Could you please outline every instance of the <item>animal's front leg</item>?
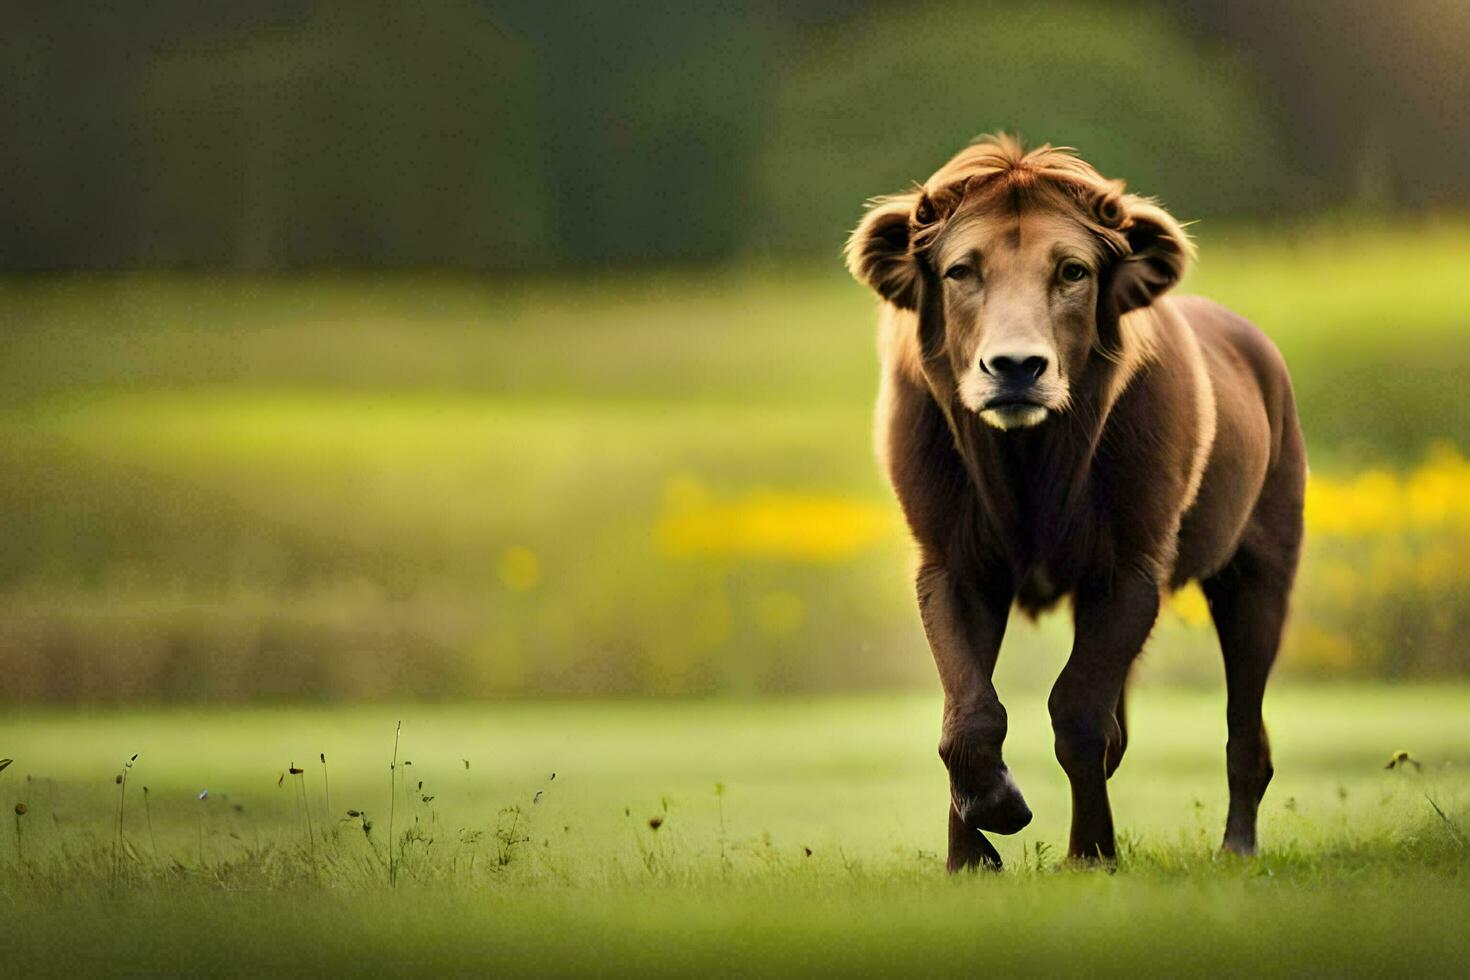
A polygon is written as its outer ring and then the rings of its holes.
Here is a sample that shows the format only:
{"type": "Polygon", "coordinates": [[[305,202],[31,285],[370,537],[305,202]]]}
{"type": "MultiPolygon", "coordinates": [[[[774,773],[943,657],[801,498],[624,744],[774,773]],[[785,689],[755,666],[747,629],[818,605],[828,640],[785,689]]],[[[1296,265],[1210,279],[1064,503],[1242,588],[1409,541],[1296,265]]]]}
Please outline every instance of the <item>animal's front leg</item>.
{"type": "Polygon", "coordinates": [[[1114,830],[1107,790],[1107,761],[1110,749],[1117,751],[1123,735],[1114,713],[1131,664],[1146,640],[1158,613],[1161,598],[1157,584],[1145,575],[1125,572],[1112,577],[1110,581],[1089,583],[1079,589],[1075,598],[1075,638],[1072,652],[1051,693],[1049,704],[1055,736],[1055,753],[1070,781],[1073,801],[1069,857],[1088,860],[1116,858],[1114,830]]]}
{"type": "Polygon", "coordinates": [[[952,802],[948,808],[948,845],[947,870],[952,873],[979,868],[1001,869],[1002,861],[998,852],[982,832],[966,824],[952,802]]]}
{"type": "Polygon", "coordinates": [[[919,573],[917,588],[921,615],[944,689],[945,706],[939,752],[950,774],[949,829],[949,869],[953,871],[985,864],[1000,866],[999,856],[981,832],[1014,833],[1026,825],[1032,816],[1001,757],[1007,717],[990,681],[1009,610],[1010,593],[981,576],[961,580],[940,565],[926,564],[919,573]]]}

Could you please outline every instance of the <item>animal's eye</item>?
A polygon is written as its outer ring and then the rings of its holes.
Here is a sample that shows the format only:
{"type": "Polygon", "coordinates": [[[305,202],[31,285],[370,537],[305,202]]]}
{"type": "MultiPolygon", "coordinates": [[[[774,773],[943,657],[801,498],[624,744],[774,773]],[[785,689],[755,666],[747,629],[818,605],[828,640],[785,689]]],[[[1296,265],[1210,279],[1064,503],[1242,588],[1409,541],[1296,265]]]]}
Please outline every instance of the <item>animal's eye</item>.
{"type": "Polygon", "coordinates": [[[1074,283],[1082,281],[1089,276],[1090,270],[1081,262],[1074,260],[1067,260],[1062,263],[1059,270],[1060,277],[1064,282],[1074,283]]]}
{"type": "Polygon", "coordinates": [[[960,262],[953,265],[946,269],[944,273],[944,278],[957,281],[967,279],[972,277],[974,273],[973,267],[967,263],[960,262]]]}

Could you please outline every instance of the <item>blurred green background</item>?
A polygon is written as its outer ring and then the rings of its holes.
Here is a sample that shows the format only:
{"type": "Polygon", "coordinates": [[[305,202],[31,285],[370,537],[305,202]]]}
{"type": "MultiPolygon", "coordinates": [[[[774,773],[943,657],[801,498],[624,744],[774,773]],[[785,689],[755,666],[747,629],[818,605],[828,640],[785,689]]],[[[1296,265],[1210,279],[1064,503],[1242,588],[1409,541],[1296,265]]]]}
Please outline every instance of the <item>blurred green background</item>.
{"type": "MultiPolygon", "coordinates": [[[[737,693],[933,687],[909,587],[910,549],[870,453],[874,302],[840,270],[839,249],[865,198],[922,179],[975,133],[1003,128],[1080,148],[1089,160],[1193,221],[1203,259],[1184,289],[1208,293],[1262,324],[1291,362],[1313,462],[1308,549],[1282,670],[1304,677],[1462,675],[1470,607],[1470,437],[1462,397],[1470,372],[1469,76],[1461,66],[1470,8],[1457,2],[1225,2],[613,4],[289,2],[123,6],[22,0],[0,14],[0,603],[0,699],[17,702],[393,699],[508,695],[737,693]]],[[[1215,683],[1219,660],[1197,593],[1184,592],[1165,615],[1141,670],[1169,682],[1215,683]]],[[[1008,636],[1002,686],[1047,685],[1068,649],[1064,614],[1008,636]]]]}

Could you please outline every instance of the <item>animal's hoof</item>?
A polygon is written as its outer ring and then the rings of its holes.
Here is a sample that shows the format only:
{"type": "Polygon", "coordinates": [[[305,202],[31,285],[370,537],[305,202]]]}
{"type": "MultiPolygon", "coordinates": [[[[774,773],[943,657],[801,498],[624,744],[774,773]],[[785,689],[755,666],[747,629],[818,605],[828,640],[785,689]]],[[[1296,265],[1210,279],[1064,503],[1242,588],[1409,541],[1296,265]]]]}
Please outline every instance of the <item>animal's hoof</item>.
{"type": "Polygon", "coordinates": [[[954,874],[962,872],[983,870],[998,871],[1002,870],[1003,862],[997,850],[979,831],[969,830],[964,842],[952,842],[947,865],[947,873],[954,874]]]}
{"type": "Polygon", "coordinates": [[[973,790],[957,785],[952,785],[955,810],[966,827],[1006,835],[1017,833],[1029,824],[1033,815],[1010,775],[1008,768],[1002,765],[987,773],[982,780],[965,782],[976,784],[973,790]]]}
{"type": "Polygon", "coordinates": [[[964,871],[987,870],[1000,870],[1003,864],[999,853],[982,832],[964,824],[952,805],[949,811],[949,845],[947,870],[952,874],[964,871]]]}

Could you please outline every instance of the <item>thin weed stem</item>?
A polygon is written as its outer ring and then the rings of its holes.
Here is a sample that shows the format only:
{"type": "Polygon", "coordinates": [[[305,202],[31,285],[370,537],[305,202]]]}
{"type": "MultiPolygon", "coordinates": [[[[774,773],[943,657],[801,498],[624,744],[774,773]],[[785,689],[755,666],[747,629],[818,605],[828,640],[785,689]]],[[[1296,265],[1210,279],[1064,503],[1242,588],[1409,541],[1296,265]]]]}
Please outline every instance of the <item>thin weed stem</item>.
{"type": "Polygon", "coordinates": [[[125,810],[127,776],[138,756],[135,752],[126,763],[124,768],[116,778],[116,782],[119,787],[119,801],[116,819],[113,854],[113,882],[115,886],[121,878],[124,861],[125,810]]]}
{"type": "Polygon", "coordinates": [[[330,789],[327,762],[324,752],[319,754],[323,769],[325,812],[326,816],[324,826],[332,826],[333,820],[333,813],[330,801],[330,789]]]}
{"type": "Polygon", "coordinates": [[[305,783],[304,770],[296,770],[303,814],[305,819],[308,850],[314,864],[315,863],[314,834],[310,813],[310,806],[305,783]]]}
{"type": "Polygon", "coordinates": [[[1453,838],[1461,848],[1466,847],[1468,842],[1465,836],[1428,792],[1424,792],[1425,798],[1446,827],[1453,838]]]}
{"type": "Polygon", "coordinates": [[[390,886],[396,886],[396,867],[394,845],[394,822],[396,805],[397,763],[401,730],[401,719],[396,723],[394,746],[392,760],[390,764],[390,812],[388,830],[388,857],[389,879],[390,886]]]}
{"type": "Polygon", "coordinates": [[[205,867],[205,809],[209,795],[207,789],[201,791],[197,798],[201,805],[198,812],[198,856],[199,866],[202,871],[205,867]]]}

